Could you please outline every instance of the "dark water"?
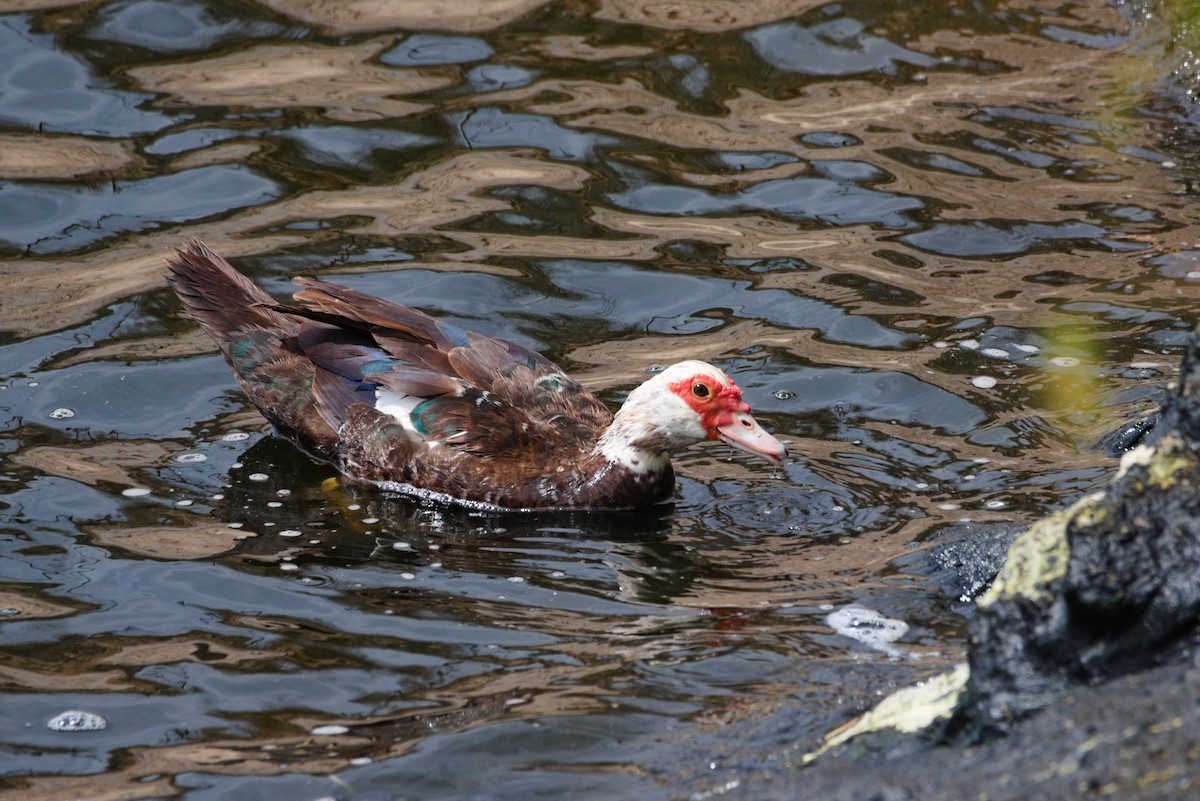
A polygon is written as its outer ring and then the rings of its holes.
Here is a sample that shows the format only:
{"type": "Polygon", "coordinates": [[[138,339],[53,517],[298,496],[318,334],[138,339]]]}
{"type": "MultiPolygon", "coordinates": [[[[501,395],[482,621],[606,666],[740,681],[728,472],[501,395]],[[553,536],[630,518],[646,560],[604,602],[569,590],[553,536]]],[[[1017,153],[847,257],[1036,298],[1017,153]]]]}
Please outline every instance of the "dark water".
{"type": "Polygon", "coordinates": [[[1170,145],[1187,139],[1158,79],[1169,42],[1158,16],[1093,0],[1059,7],[1023,2],[837,3],[773,0],[676,4],[631,0],[567,3],[139,2],[27,3],[0,16],[0,633],[0,797],[274,799],[678,798],[716,792],[756,770],[777,770],[892,687],[940,670],[962,657],[965,607],[933,578],[923,552],[957,520],[1026,523],[1095,485],[1113,466],[1091,443],[1158,399],[1194,317],[1200,270],[1188,165],[1170,145]],[[621,515],[501,516],[430,506],[327,482],[334,474],[271,436],[162,281],[162,256],[191,237],[201,237],[282,298],[296,274],[318,274],[546,352],[614,404],[656,364],[703,357],[730,371],[763,421],[795,454],[781,470],[712,445],[679,454],[680,490],[671,506],[621,515]],[[855,604],[909,626],[897,643],[873,647],[838,632],[826,617],[855,604]],[[103,715],[104,731],[56,732],[46,722],[67,709],[103,715]]]}

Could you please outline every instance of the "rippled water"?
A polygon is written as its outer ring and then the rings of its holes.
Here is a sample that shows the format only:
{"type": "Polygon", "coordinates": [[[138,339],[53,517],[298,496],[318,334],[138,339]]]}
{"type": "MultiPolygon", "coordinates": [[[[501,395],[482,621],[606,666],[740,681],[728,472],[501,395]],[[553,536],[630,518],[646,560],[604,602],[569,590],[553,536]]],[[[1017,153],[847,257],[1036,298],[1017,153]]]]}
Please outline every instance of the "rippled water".
{"type": "Polygon", "coordinates": [[[1158,399],[1194,318],[1200,263],[1185,142],[1196,140],[1159,80],[1169,38],[1145,7],[1022,2],[816,3],[800,0],[437,3],[298,0],[62,3],[27,0],[0,14],[0,538],[0,796],[16,798],[674,798],[709,792],[782,764],[894,685],[937,671],[963,654],[964,607],[937,582],[923,553],[956,520],[1028,522],[1102,480],[1113,463],[1093,442],[1158,399]],[[207,241],[281,298],[296,274],[318,274],[545,352],[614,404],[655,366],[690,357],[715,361],[736,377],[762,422],[792,445],[782,470],[708,444],[681,454],[676,502],[640,513],[502,516],[426,505],[328,481],[334,474],[273,437],[163,282],[163,254],[193,236],[207,241]],[[62,712],[101,716],[104,729],[64,732],[46,724],[62,712]],[[876,642],[836,623],[852,618],[899,633],[876,642]]]}

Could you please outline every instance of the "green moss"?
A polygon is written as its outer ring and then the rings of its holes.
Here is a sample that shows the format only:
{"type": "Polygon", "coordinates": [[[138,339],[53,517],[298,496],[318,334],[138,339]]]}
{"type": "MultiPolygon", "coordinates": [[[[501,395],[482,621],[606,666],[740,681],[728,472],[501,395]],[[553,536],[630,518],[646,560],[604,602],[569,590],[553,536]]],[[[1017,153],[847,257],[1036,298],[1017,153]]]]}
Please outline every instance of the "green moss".
{"type": "MultiPolygon", "coordinates": [[[[1050,515],[1034,524],[1017,538],[1010,547],[1004,566],[988,591],[978,599],[978,605],[984,609],[1004,597],[1023,597],[1033,600],[1045,600],[1051,597],[1048,585],[1065,575],[1070,554],[1067,527],[1072,524],[1079,528],[1091,527],[1104,523],[1111,509],[1106,501],[1112,485],[1107,490],[1090,493],[1068,508],[1050,515]]],[[[1200,475],[1200,466],[1194,453],[1177,435],[1164,438],[1153,447],[1142,446],[1126,454],[1117,477],[1131,483],[1122,489],[1123,493],[1142,492],[1149,488],[1170,489],[1186,478],[1200,475]]]]}
{"type": "Polygon", "coordinates": [[[1163,439],[1156,448],[1154,454],[1147,465],[1148,476],[1147,483],[1165,490],[1178,484],[1182,477],[1196,475],[1200,468],[1197,464],[1195,455],[1175,434],[1163,439]]]}
{"type": "Polygon", "coordinates": [[[1004,565],[990,588],[977,601],[978,606],[986,608],[1003,597],[1021,596],[1036,600],[1049,598],[1048,585],[1065,575],[1069,557],[1069,548],[1066,532],[1066,524],[1077,515],[1087,515],[1090,520],[1096,520],[1105,512],[1098,502],[1104,497],[1103,493],[1093,493],[1086,496],[1067,509],[1054,513],[1036,523],[1020,535],[1011,545],[1004,565]]]}

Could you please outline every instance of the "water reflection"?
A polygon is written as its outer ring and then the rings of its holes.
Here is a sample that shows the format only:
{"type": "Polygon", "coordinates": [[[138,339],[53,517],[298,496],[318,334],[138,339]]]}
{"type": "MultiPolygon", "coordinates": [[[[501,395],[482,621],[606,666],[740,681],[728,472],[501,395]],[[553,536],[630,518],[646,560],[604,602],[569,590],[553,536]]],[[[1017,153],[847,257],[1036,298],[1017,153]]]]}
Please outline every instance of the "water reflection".
{"type": "Polygon", "coordinates": [[[961,653],[964,607],[926,556],[956,520],[1025,522],[1089,489],[1112,468],[1094,441],[1158,398],[1194,315],[1197,235],[1175,165],[1143,111],[1170,116],[1135,75],[1154,75],[1153,43],[1104,2],[1053,10],[1025,3],[920,6],[776,0],[686,3],[604,0],[583,7],[528,0],[484,4],[270,1],[265,3],[124,1],[89,4],[34,3],[0,17],[0,45],[10,62],[0,82],[0,508],[0,674],[9,700],[0,793],[20,797],[347,797],[531,795],[662,798],[712,789],[844,721],[885,686],[935,671],[961,653]],[[693,357],[719,362],[797,457],[775,471],[712,443],[679,454],[680,488],[672,503],[629,514],[494,515],[441,507],[348,485],[266,431],[211,348],[162,285],[162,255],[193,235],[211,243],[275,296],[287,296],[295,274],[319,274],[547,353],[614,405],[655,366],[693,357]],[[885,654],[831,628],[830,613],[857,606],[910,627],[885,654]],[[44,722],[72,708],[104,716],[104,732],[54,732],[44,722]],[[703,770],[718,752],[729,769],[703,770]]]}

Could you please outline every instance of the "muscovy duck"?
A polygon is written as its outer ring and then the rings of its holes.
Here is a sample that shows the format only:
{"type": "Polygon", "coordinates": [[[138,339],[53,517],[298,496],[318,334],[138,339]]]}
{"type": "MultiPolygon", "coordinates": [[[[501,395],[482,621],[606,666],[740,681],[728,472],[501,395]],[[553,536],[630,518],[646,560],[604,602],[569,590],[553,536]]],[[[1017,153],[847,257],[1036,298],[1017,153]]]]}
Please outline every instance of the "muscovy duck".
{"type": "Polygon", "coordinates": [[[675,491],[670,452],[707,439],[719,439],[778,464],[785,458],[785,447],[757,424],[735,383],[718,368],[697,360],[674,364],[633,390],[617,414],[543,356],[516,344],[459,329],[422,312],[311,277],[295,279],[303,288],[293,296],[302,306],[281,305],[202,243],[195,240],[168,258],[168,280],[188,312],[217,344],[248,397],[281,434],[348,476],[402,492],[503,509],[630,508],[662,501],[675,491]]]}

